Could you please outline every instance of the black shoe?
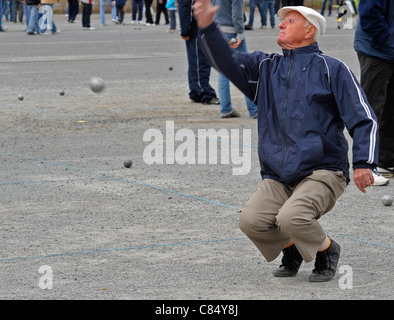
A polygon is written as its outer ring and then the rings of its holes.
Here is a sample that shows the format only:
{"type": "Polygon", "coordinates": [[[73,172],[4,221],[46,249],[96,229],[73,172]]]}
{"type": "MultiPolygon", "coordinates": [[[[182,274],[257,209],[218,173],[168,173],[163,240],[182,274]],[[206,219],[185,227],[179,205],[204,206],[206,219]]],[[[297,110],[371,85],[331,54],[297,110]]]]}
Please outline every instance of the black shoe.
{"type": "Polygon", "coordinates": [[[220,104],[220,100],[218,98],[214,97],[210,98],[208,98],[203,100],[202,103],[206,105],[218,105],[220,104]]]}
{"type": "Polygon", "coordinates": [[[303,260],[303,259],[299,252],[294,244],[291,245],[291,246],[282,250],[283,254],[282,261],[282,263],[278,269],[273,272],[273,275],[277,277],[291,277],[295,276],[298,272],[303,260]]]}
{"type": "Polygon", "coordinates": [[[309,281],[314,282],[325,282],[331,280],[335,275],[340,255],[340,245],[331,239],[331,243],[329,247],[325,250],[316,254],[315,264],[315,268],[312,273],[309,277],[309,281]]]}
{"type": "Polygon", "coordinates": [[[245,30],[253,30],[253,26],[249,25],[246,25],[244,26],[245,30]]]}

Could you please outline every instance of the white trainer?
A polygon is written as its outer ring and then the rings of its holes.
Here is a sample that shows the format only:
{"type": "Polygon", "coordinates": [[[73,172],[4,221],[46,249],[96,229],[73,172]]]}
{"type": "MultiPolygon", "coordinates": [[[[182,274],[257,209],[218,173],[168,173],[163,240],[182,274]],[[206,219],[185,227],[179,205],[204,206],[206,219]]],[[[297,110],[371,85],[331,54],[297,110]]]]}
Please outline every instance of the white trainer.
{"type": "Polygon", "coordinates": [[[372,170],[373,175],[374,179],[374,181],[373,185],[376,186],[384,186],[388,184],[389,184],[389,179],[386,178],[382,176],[376,168],[372,170]]]}

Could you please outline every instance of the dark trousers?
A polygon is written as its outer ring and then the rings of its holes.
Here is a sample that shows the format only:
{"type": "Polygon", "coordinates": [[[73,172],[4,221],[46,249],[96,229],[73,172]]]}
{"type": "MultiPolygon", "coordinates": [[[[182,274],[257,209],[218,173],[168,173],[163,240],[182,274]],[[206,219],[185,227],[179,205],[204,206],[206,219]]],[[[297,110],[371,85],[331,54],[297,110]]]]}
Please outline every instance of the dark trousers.
{"type": "Polygon", "coordinates": [[[116,5],[117,16],[118,18],[118,22],[122,24],[124,19],[124,5],[120,6],[121,5],[116,5]]]}
{"type": "Polygon", "coordinates": [[[151,7],[153,0],[144,0],[145,4],[145,11],[146,19],[146,23],[153,24],[153,20],[151,12],[151,7]]]}
{"type": "Polygon", "coordinates": [[[142,21],[143,11],[144,4],[143,0],[132,0],[132,21],[142,21]]]}
{"type": "Polygon", "coordinates": [[[75,19],[79,11],[79,4],[78,0],[68,0],[69,8],[69,17],[68,21],[71,22],[73,22],[75,19]]]}
{"type": "Polygon", "coordinates": [[[168,12],[166,8],[166,6],[167,0],[161,0],[157,0],[156,17],[155,23],[156,25],[160,23],[160,17],[162,12],[163,12],[165,19],[165,23],[168,24],[169,24],[169,17],[168,12]],[[161,3],[159,2],[161,1],[161,3]]]}
{"type": "MultiPolygon", "coordinates": [[[[11,3],[11,4],[13,7],[13,22],[17,23],[17,20],[22,23],[23,19],[24,11],[24,7],[21,1],[19,0],[13,0],[11,3]],[[19,10],[19,12],[18,19],[17,18],[17,10],[19,10]]],[[[3,1],[0,2],[1,4],[3,1]]]]}
{"type": "Polygon", "coordinates": [[[188,62],[188,77],[189,87],[190,91],[189,94],[190,99],[196,102],[203,102],[212,98],[216,98],[216,93],[214,89],[210,86],[209,82],[210,78],[211,66],[206,57],[202,49],[202,45],[196,36],[192,36],[189,41],[186,41],[186,46],[188,62]]]}
{"type": "Polygon", "coordinates": [[[366,94],[367,98],[377,117],[379,132],[379,167],[394,167],[394,64],[378,58],[368,56],[358,53],[358,57],[361,71],[361,85],[366,94]]]}
{"type": "Polygon", "coordinates": [[[83,8],[82,9],[82,26],[84,27],[88,27],[88,29],[91,25],[90,24],[90,17],[92,13],[92,4],[90,4],[82,3],[83,8]]]}

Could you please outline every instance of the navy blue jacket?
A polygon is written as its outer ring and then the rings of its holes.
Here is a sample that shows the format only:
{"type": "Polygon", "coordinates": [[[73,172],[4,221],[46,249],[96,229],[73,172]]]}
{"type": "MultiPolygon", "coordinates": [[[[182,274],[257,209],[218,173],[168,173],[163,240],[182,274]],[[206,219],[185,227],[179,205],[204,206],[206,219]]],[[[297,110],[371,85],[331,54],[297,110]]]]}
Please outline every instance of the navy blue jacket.
{"type": "Polygon", "coordinates": [[[390,62],[394,62],[394,0],[361,0],[359,6],[359,20],[355,36],[354,47],[356,51],[368,56],[371,56],[386,60],[390,62]]]}
{"type": "Polygon", "coordinates": [[[197,23],[192,12],[192,8],[193,0],[178,0],[179,24],[180,22],[180,32],[181,36],[186,37],[196,37],[198,33],[198,30],[197,23]]]}
{"type": "Polygon", "coordinates": [[[213,66],[227,77],[258,106],[258,151],[262,178],[271,178],[288,185],[295,183],[318,169],[342,171],[349,181],[348,144],[344,134],[345,125],[353,139],[353,168],[372,168],[376,166],[378,158],[377,129],[376,117],[360,85],[348,67],[342,62],[336,59],[322,54],[317,43],[292,50],[283,50],[283,55],[258,52],[233,54],[217,25],[213,23],[201,31],[201,39],[208,56],[213,66]]]}

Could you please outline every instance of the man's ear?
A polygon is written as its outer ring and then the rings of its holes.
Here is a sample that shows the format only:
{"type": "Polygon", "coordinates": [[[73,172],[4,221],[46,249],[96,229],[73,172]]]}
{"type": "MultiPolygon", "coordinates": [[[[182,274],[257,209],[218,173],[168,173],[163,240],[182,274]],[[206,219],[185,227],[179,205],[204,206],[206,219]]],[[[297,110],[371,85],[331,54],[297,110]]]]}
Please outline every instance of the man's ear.
{"type": "Polygon", "coordinates": [[[317,30],[316,26],[312,25],[310,25],[306,28],[308,29],[306,35],[305,34],[305,39],[309,39],[314,38],[317,31],[317,30]]]}

